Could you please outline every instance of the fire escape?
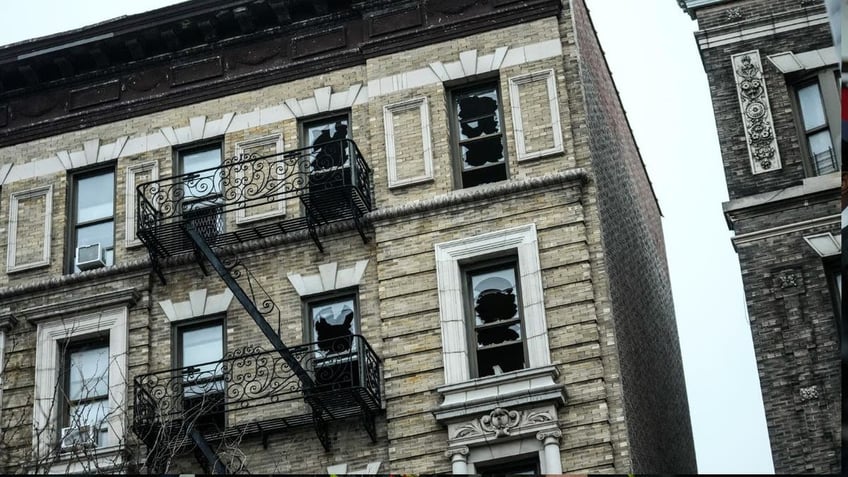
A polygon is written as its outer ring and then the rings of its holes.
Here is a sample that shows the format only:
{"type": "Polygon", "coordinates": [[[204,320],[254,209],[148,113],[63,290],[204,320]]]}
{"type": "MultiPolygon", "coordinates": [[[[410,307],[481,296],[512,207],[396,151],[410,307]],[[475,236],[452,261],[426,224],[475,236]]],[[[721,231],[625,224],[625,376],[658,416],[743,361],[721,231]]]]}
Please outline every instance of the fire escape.
{"type": "Polygon", "coordinates": [[[380,360],[363,336],[346,334],[321,342],[288,347],[280,337],[281,311],[232,249],[236,244],[304,230],[322,252],[320,236],[323,227],[336,222],[350,222],[367,242],[361,217],[372,209],[372,173],[354,142],[346,139],[274,155],[241,155],[226,160],[218,167],[141,184],[137,188],[137,235],[148,249],[152,270],[164,285],[163,264],[171,257],[193,253],[204,274],[207,262],[223,281],[269,341],[272,349],[251,345],[231,350],[219,361],[149,373],[134,378],[133,430],[148,448],[147,467],[151,472],[163,472],[168,458],[176,452],[192,450],[208,472],[229,473],[236,470],[221,456],[222,442],[257,435],[266,447],[269,435],[304,426],[313,426],[324,449],[330,450],[327,422],[359,416],[372,441],[376,440],[374,419],[381,407],[380,380],[380,360]],[[264,213],[267,218],[244,226],[226,219],[234,213],[244,216],[252,212],[264,213]],[[287,204],[286,215],[274,214],[280,204],[287,204]],[[267,319],[276,317],[276,331],[267,319]]]}

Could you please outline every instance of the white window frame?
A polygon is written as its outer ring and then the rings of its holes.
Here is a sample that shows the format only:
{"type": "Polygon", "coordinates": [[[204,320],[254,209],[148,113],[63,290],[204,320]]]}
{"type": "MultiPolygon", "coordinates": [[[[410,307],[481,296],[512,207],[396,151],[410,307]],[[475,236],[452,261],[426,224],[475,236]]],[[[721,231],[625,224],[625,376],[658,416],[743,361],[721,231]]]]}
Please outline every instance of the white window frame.
{"type": "MultiPolygon", "coordinates": [[[[388,185],[390,189],[416,184],[433,180],[433,160],[431,130],[427,97],[420,97],[397,103],[384,106],[383,111],[384,127],[388,177],[388,185]],[[399,159],[395,139],[396,134],[394,123],[395,114],[409,111],[418,109],[420,116],[420,126],[423,148],[420,158],[423,162],[423,175],[398,179],[398,163],[399,159]]],[[[404,160],[413,161],[417,159],[416,155],[400,158],[404,160]]]]}
{"type": "MultiPolygon", "coordinates": [[[[136,235],[136,214],[137,204],[136,175],[145,172],[150,172],[150,177],[149,181],[155,181],[159,179],[159,171],[158,162],[154,161],[150,161],[127,166],[126,176],[125,205],[126,203],[125,242],[125,248],[141,246],[142,242],[136,235]]],[[[155,208],[158,204],[150,204],[155,208]]]]}
{"type": "Polygon", "coordinates": [[[520,282],[527,351],[527,368],[533,368],[550,365],[550,352],[543,298],[543,291],[536,228],[532,223],[527,225],[436,244],[435,249],[443,359],[446,384],[462,383],[471,380],[469,354],[467,334],[463,288],[463,276],[460,263],[467,263],[476,259],[483,259],[505,252],[515,252],[518,258],[518,267],[521,272],[520,282]]]}
{"type": "Polygon", "coordinates": [[[106,421],[108,429],[103,438],[103,445],[97,448],[97,454],[110,452],[122,445],[125,438],[125,418],[127,402],[127,321],[128,311],[126,306],[119,306],[83,315],[59,318],[37,323],[37,329],[33,421],[33,447],[38,456],[47,456],[54,450],[58,437],[59,413],[61,409],[57,392],[59,388],[60,354],[67,340],[104,333],[108,333],[109,351],[109,406],[112,411],[106,421]]]}
{"type": "MultiPolygon", "coordinates": [[[[235,148],[236,156],[241,157],[245,150],[254,147],[266,145],[274,145],[277,155],[284,153],[284,143],[282,134],[276,134],[256,138],[236,143],[235,148]]],[[[285,204],[286,200],[278,200],[274,202],[277,206],[276,210],[269,211],[254,215],[247,215],[246,209],[239,207],[236,211],[236,225],[246,224],[271,217],[285,216],[286,211],[285,204]]],[[[242,179],[244,172],[241,168],[237,168],[236,175],[238,179],[242,179]]]]}
{"type": "Polygon", "coordinates": [[[9,273],[50,265],[52,210],[52,198],[53,186],[51,185],[31,189],[24,191],[12,193],[10,202],[7,250],[7,272],[9,273]],[[33,199],[45,195],[45,215],[42,256],[40,260],[28,263],[20,264],[16,262],[18,218],[20,202],[29,199],[33,199]]]}
{"type": "Polygon", "coordinates": [[[550,155],[562,153],[564,150],[555,76],[554,69],[549,69],[508,78],[509,94],[518,162],[525,161],[539,158],[550,155]],[[543,150],[528,153],[526,147],[520,100],[520,87],[535,82],[545,82],[547,92],[551,118],[551,125],[553,134],[551,147],[543,150]]]}

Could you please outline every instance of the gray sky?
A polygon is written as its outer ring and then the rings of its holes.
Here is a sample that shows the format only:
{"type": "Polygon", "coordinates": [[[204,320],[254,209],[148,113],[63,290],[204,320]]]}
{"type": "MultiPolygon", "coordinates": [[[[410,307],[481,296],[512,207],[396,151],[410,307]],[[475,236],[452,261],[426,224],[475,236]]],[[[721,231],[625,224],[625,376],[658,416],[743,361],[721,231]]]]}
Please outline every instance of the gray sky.
{"type": "MultiPolygon", "coordinates": [[[[686,377],[699,471],[703,473],[773,473],[773,469],[737,258],[721,210],[721,202],[728,200],[707,83],[693,35],[697,25],[677,6],[676,0],[587,0],[606,55],[664,214],[664,229],[686,377]]],[[[72,29],[120,16],[178,3],[174,0],[136,0],[129,2],[110,0],[3,0],[4,14],[0,16],[0,45],[72,29]]]]}

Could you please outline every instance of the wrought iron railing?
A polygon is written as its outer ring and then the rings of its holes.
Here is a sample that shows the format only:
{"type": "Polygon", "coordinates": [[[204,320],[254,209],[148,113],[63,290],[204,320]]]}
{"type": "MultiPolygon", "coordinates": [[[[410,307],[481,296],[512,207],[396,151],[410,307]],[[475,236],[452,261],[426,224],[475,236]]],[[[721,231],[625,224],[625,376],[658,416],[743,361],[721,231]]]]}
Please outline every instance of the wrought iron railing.
{"type": "Polygon", "coordinates": [[[225,160],[217,167],[143,183],[137,186],[136,233],[156,256],[167,256],[191,250],[191,245],[180,228],[190,222],[196,226],[210,245],[220,245],[263,237],[263,232],[284,232],[349,219],[357,219],[373,208],[372,172],[355,143],[348,138],[273,155],[242,154],[225,160]],[[241,219],[268,218],[247,226],[236,225],[236,220],[229,220],[236,212],[241,219]],[[270,206],[291,200],[294,206],[276,209],[270,206]]]}
{"type": "Polygon", "coordinates": [[[305,389],[288,364],[276,350],[267,351],[258,346],[250,345],[230,351],[222,360],[189,367],[160,371],[139,376],[134,379],[134,402],[133,429],[142,440],[162,444],[174,439],[182,439],[189,426],[197,428],[213,438],[230,433],[248,434],[314,424],[317,419],[323,422],[355,416],[371,419],[369,432],[373,431],[373,416],[381,407],[381,361],[366,340],[361,335],[352,335],[289,348],[293,357],[312,375],[315,385],[310,389],[305,389]]]}

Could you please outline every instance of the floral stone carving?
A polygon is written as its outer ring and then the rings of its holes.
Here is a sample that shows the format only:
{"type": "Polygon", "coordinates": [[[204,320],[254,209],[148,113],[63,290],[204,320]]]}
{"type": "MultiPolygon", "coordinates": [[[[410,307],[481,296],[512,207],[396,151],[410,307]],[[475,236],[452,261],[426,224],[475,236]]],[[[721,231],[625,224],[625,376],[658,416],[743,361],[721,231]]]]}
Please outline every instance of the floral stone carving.
{"type": "Polygon", "coordinates": [[[481,437],[489,437],[498,438],[510,436],[520,433],[522,429],[554,421],[555,417],[551,409],[535,409],[519,411],[506,409],[499,407],[487,414],[468,422],[462,424],[455,429],[451,438],[458,439],[481,437]]]}
{"type": "Polygon", "coordinates": [[[774,128],[760,56],[757,50],[731,56],[732,63],[742,115],[752,170],[754,174],[777,170],[782,167],[775,135],[774,128]]]}

